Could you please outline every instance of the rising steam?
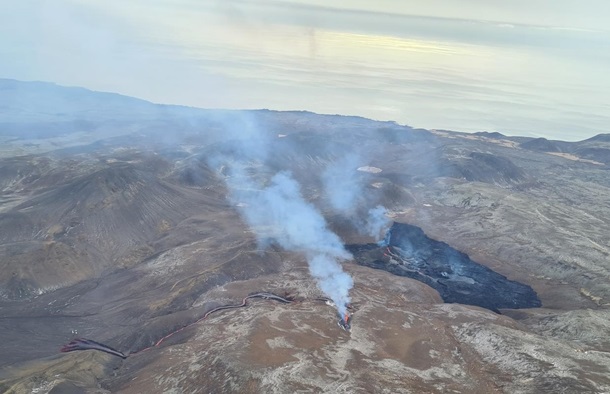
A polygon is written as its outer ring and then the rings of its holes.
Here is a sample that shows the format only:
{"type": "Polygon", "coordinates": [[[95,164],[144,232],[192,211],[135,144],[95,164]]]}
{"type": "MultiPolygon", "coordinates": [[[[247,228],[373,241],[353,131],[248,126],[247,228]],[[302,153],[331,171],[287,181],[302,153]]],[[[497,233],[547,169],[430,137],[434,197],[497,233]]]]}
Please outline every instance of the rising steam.
{"type": "Polygon", "coordinates": [[[323,215],[303,197],[299,184],[289,172],[283,171],[278,172],[269,178],[265,164],[268,148],[263,142],[268,141],[268,136],[258,129],[251,120],[240,119],[227,124],[230,129],[228,133],[233,137],[231,155],[218,153],[208,158],[209,163],[217,168],[222,168],[232,201],[238,208],[242,216],[256,233],[260,245],[264,247],[271,241],[277,243],[284,249],[301,253],[306,257],[311,275],[316,279],[318,287],[336,304],[339,313],[343,316],[350,301],[349,292],[353,285],[352,279],[342,268],[339,262],[353,258],[345,248],[339,237],[329,229],[323,215]]]}
{"type": "Polygon", "coordinates": [[[359,153],[351,153],[336,160],[327,167],[322,176],[325,198],[333,210],[347,217],[361,234],[369,235],[377,241],[383,238],[385,231],[389,227],[390,221],[386,215],[386,208],[380,205],[366,211],[366,207],[371,206],[370,195],[365,194],[365,184],[366,178],[357,172],[358,167],[366,161],[366,155],[359,153]]]}
{"type": "MultiPolygon", "coordinates": [[[[233,188],[232,198],[237,202],[241,213],[251,227],[257,232],[260,241],[265,242],[270,238],[287,250],[301,252],[306,256],[311,275],[316,278],[318,286],[337,306],[339,313],[344,314],[346,306],[349,302],[349,291],[353,285],[352,278],[341,269],[340,261],[351,259],[351,254],[346,251],[339,237],[327,228],[326,221],[313,205],[307,202],[302,196],[299,184],[286,172],[280,172],[272,177],[268,186],[261,189],[254,189],[252,184],[241,177],[239,189],[233,188]],[[243,189],[243,185],[248,185],[248,189],[243,189]]],[[[228,183],[233,183],[235,177],[228,183]]]]}

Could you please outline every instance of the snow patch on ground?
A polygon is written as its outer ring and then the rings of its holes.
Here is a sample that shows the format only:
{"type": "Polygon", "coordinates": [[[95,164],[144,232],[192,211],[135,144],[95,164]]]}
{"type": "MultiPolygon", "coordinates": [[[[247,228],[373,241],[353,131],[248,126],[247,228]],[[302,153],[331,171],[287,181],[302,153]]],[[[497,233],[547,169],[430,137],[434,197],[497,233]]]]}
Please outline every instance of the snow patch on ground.
{"type": "Polygon", "coordinates": [[[358,168],[357,167],[357,171],[372,173],[378,173],[382,172],[382,169],[376,167],[370,166],[363,166],[358,168]]]}

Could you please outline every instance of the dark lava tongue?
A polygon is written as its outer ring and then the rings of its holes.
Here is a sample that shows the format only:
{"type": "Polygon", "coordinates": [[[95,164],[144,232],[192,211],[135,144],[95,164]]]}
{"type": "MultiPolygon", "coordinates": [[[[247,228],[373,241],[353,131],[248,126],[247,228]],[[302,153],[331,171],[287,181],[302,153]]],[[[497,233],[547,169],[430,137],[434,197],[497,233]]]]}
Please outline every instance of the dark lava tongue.
{"type": "Polygon", "coordinates": [[[383,244],[347,245],[347,249],[352,253],[358,264],[387,271],[396,275],[409,277],[427,284],[437,290],[445,302],[475,305],[497,312],[502,308],[525,308],[540,307],[541,303],[535,291],[529,286],[519,282],[510,280],[504,276],[472,260],[465,254],[444,243],[428,238],[420,227],[399,223],[394,223],[388,233],[383,244]]]}

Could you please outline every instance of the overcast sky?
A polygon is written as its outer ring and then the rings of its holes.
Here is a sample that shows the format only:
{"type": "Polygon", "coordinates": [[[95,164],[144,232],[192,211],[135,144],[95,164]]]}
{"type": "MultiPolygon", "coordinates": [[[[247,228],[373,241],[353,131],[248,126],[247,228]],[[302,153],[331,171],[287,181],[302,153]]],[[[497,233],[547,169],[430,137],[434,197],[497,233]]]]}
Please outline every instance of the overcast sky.
{"type": "Polygon", "coordinates": [[[429,0],[349,0],[131,0],[19,0],[0,6],[0,77],[53,82],[127,94],[157,102],[219,108],[305,109],[323,113],[339,113],[396,121],[418,127],[472,131],[498,131],[513,135],[543,136],[556,139],[577,140],[610,130],[610,2],[605,0],[429,0]]]}

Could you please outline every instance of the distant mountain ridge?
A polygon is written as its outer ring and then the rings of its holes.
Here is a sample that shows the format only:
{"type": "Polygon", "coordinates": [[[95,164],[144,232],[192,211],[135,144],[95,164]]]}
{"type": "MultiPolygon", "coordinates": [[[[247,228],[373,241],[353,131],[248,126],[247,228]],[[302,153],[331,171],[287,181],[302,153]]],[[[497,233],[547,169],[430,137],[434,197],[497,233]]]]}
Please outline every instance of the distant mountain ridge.
{"type": "MultiPolygon", "coordinates": [[[[22,122],[53,121],[61,122],[66,121],[68,117],[76,117],[82,121],[102,118],[106,121],[110,119],[118,120],[125,119],[159,118],[165,116],[174,116],[183,112],[202,110],[207,112],[211,110],[175,105],[157,104],[146,100],[111,92],[102,92],[80,87],[70,87],[43,81],[21,81],[12,79],[0,78],[0,136],[3,132],[2,125],[16,121],[22,122]]],[[[537,138],[528,137],[508,136],[498,132],[483,131],[471,133],[475,135],[495,139],[520,139],[529,141],[537,138]]],[[[610,142],[610,133],[602,133],[579,142],[551,141],[571,144],[582,142],[610,142]]],[[[283,113],[304,116],[312,115],[317,116],[321,115],[308,111],[279,111],[283,113]]],[[[354,116],[330,115],[321,116],[337,116],[337,118],[351,118],[356,121],[361,120],[366,122],[371,120],[362,117],[354,116]]],[[[237,112],[240,110],[212,110],[216,112],[237,112]]],[[[257,112],[270,110],[249,110],[245,112],[257,112]]],[[[449,130],[441,130],[449,132],[457,132],[449,130]]],[[[379,122],[393,124],[394,122],[379,122]]]]}

